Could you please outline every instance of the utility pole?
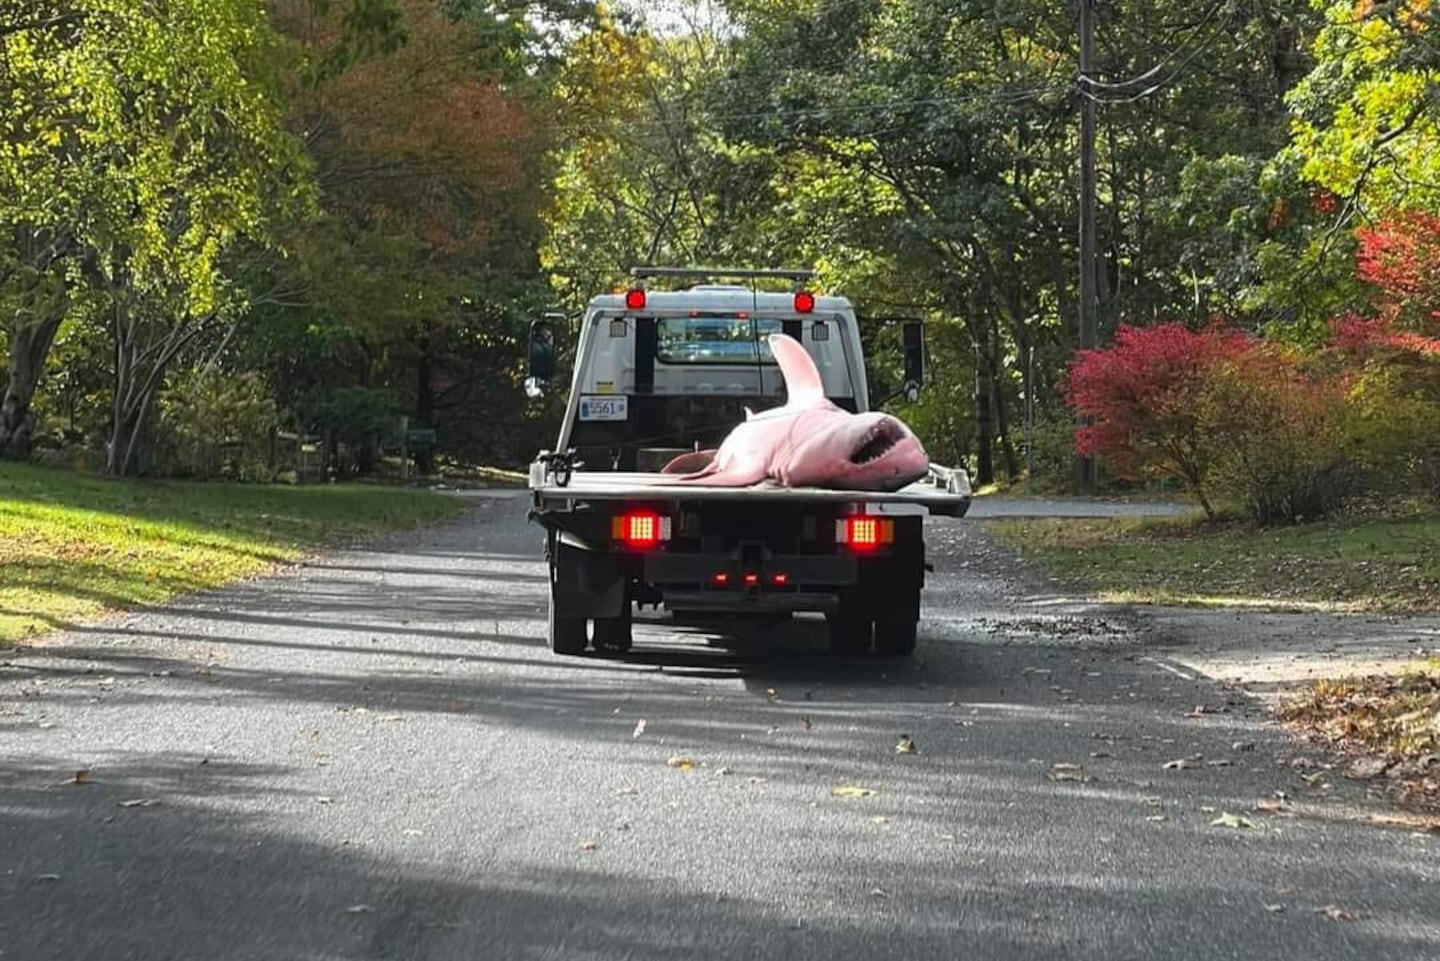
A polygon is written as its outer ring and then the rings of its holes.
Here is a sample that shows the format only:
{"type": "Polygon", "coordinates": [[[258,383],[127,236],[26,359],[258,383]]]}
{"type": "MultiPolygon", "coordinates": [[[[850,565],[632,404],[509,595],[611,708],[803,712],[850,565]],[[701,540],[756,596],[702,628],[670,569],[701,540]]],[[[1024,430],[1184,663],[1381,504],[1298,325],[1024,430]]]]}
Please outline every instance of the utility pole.
{"type": "MultiPolygon", "coordinates": [[[[1080,149],[1078,347],[1083,350],[1095,348],[1097,337],[1096,184],[1095,144],[1096,140],[1096,104],[1089,86],[1093,62],[1094,22],[1094,0],[1079,0],[1079,74],[1077,82],[1081,108],[1080,149]]],[[[1096,488],[1096,468],[1094,458],[1077,454],[1075,464],[1075,488],[1079,495],[1094,495],[1096,488]]]]}

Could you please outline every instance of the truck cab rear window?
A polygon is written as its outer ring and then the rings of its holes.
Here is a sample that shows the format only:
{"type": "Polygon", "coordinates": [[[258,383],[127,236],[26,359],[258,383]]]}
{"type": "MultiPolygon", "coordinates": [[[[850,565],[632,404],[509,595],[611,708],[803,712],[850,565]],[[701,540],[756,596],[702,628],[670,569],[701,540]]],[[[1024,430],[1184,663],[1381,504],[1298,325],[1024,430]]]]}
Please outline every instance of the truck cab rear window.
{"type": "Polygon", "coordinates": [[[657,339],[656,359],[665,364],[725,364],[736,365],[775,364],[765,339],[769,334],[782,332],[781,320],[773,318],[754,318],[739,314],[707,314],[703,316],[659,318],[656,325],[657,339]]]}

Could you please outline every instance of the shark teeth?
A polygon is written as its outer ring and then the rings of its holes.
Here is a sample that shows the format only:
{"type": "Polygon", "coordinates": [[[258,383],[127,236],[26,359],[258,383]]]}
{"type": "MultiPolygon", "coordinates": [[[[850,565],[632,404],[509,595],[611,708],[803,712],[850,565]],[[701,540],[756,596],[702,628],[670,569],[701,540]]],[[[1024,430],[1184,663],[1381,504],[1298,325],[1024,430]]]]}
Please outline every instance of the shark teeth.
{"type": "Polygon", "coordinates": [[[892,449],[901,439],[899,433],[886,423],[881,423],[867,433],[863,441],[859,444],[850,457],[851,462],[858,465],[874,461],[892,449]]]}

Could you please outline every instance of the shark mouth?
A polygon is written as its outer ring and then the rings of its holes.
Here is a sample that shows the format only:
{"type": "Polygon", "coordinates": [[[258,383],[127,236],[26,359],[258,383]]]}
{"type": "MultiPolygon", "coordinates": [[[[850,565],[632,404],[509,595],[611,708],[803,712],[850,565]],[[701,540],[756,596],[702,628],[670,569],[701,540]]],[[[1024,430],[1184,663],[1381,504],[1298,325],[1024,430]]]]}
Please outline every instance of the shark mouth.
{"type": "Polygon", "coordinates": [[[850,455],[849,460],[856,465],[864,465],[879,459],[900,443],[904,438],[904,432],[891,422],[881,421],[874,426],[850,455]]]}

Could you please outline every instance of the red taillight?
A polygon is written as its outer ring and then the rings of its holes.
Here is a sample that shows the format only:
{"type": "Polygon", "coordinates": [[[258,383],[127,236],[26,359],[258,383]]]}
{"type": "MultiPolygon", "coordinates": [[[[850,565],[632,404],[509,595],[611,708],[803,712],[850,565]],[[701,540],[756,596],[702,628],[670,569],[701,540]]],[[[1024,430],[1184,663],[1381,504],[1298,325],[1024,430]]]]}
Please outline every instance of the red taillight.
{"type": "Polygon", "coordinates": [[[724,587],[728,585],[729,581],[729,577],[728,573],[722,572],[714,574],[713,583],[718,587],[724,587]]]}
{"type": "Polygon", "coordinates": [[[645,290],[640,288],[634,288],[627,291],[625,295],[625,304],[627,309],[632,310],[640,310],[645,308],[647,301],[647,295],[645,290]]]}
{"type": "Polygon", "coordinates": [[[782,572],[778,572],[772,575],[772,582],[775,587],[783,587],[788,586],[789,582],[788,574],[782,572]]]}
{"type": "Polygon", "coordinates": [[[612,538],[630,549],[649,550],[670,539],[671,520],[654,512],[638,511],[615,516],[612,520],[612,538]]]}
{"type": "Polygon", "coordinates": [[[794,309],[797,313],[806,314],[814,312],[816,302],[815,295],[808,291],[798,291],[794,297],[794,309]]]}
{"type": "Polygon", "coordinates": [[[836,528],[837,542],[849,545],[852,550],[858,552],[869,552],[894,542],[894,521],[867,515],[857,515],[837,521],[836,528]]]}
{"type": "Polygon", "coordinates": [[[747,587],[754,587],[758,585],[759,581],[759,576],[755,573],[746,573],[744,576],[744,582],[747,587]]]}

